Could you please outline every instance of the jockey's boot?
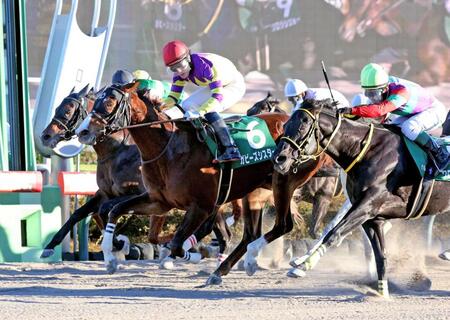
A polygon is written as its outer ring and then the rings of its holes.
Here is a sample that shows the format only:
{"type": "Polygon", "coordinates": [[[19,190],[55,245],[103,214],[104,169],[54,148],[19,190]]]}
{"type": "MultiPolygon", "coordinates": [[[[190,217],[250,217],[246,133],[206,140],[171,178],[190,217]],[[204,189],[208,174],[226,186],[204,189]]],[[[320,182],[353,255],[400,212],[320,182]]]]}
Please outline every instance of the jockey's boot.
{"type": "Polygon", "coordinates": [[[426,170],[426,177],[430,178],[434,178],[450,164],[450,154],[445,147],[440,146],[433,138],[425,132],[421,132],[417,138],[416,138],[415,142],[422,146],[429,156],[431,160],[428,162],[426,170]]]}
{"type": "Polygon", "coordinates": [[[220,155],[215,160],[214,158],[213,163],[217,163],[233,161],[239,161],[241,156],[239,151],[232,138],[226,125],[224,121],[217,112],[211,112],[206,114],[205,113],[205,117],[208,121],[213,127],[221,144],[225,147],[224,153],[220,155]]]}

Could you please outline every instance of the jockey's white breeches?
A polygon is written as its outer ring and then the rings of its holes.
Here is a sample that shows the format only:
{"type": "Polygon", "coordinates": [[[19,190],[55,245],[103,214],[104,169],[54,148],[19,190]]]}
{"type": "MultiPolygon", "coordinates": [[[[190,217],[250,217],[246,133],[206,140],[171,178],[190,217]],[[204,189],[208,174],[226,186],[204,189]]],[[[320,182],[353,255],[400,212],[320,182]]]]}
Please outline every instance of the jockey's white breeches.
{"type": "MultiPolygon", "coordinates": [[[[223,88],[222,93],[223,99],[219,105],[213,110],[208,111],[210,112],[221,112],[229,108],[241,100],[244,95],[246,91],[246,87],[245,82],[243,76],[238,72],[234,80],[225,86],[223,88]]],[[[207,100],[211,98],[211,90],[207,87],[202,87],[191,94],[188,98],[183,101],[181,105],[184,111],[188,111],[197,112],[200,108],[207,100]]]]}
{"type": "Polygon", "coordinates": [[[439,127],[446,121],[447,110],[441,102],[436,99],[431,108],[409,117],[396,116],[391,114],[388,119],[385,123],[398,125],[401,129],[402,133],[411,140],[415,140],[422,131],[429,131],[439,127]]]}

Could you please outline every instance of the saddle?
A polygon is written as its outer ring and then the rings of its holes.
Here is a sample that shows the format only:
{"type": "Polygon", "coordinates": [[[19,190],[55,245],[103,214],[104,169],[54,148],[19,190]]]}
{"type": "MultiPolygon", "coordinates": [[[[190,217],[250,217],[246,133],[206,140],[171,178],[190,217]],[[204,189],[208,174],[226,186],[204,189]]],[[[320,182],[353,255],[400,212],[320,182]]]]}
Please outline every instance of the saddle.
{"type": "MultiPolygon", "coordinates": [[[[276,147],[275,143],[264,120],[256,117],[248,116],[233,116],[226,119],[225,120],[232,137],[241,154],[241,161],[219,163],[219,185],[215,204],[216,208],[227,201],[231,188],[234,169],[239,168],[261,162],[271,160],[276,147]]],[[[212,126],[204,118],[197,118],[190,121],[196,131],[198,140],[206,144],[213,157],[217,157],[218,151],[223,152],[224,147],[218,143],[219,140],[212,126]]]]}
{"type": "MultiPolygon", "coordinates": [[[[448,167],[434,179],[425,179],[425,172],[429,159],[428,155],[419,145],[407,138],[401,133],[401,129],[395,125],[385,124],[382,126],[393,133],[403,137],[404,142],[422,178],[418,184],[414,185],[410,197],[410,201],[408,201],[407,210],[408,213],[406,219],[417,219],[422,216],[427,206],[432,193],[435,181],[450,181],[450,168],[448,167]]],[[[441,138],[433,137],[441,145],[445,145],[450,151],[450,137],[445,137],[441,138]]]]}
{"type": "MultiPolygon", "coordinates": [[[[232,137],[241,154],[241,161],[232,162],[232,169],[239,168],[265,161],[270,161],[276,148],[276,144],[271,135],[265,121],[257,117],[249,116],[234,116],[224,119],[232,137]]],[[[218,152],[223,150],[224,146],[220,145],[219,141],[213,128],[205,119],[199,118],[190,120],[196,131],[199,141],[206,143],[213,157],[216,157],[218,152]]]]}
{"type": "MultiPolygon", "coordinates": [[[[425,171],[429,158],[426,152],[417,144],[405,137],[403,137],[408,150],[412,156],[422,178],[419,184],[413,188],[414,199],[408,207],[408,215],[405,219],[417,219],[422,215],[426,208],[432,193],[435,180],[442,181],[450,181],[450,165],[434,179],[425,179],[425,171]]],[[[435,138],[439,145],[444,146],[450,151],[450,137],[445,137],[441,138],[435,138]]]]}

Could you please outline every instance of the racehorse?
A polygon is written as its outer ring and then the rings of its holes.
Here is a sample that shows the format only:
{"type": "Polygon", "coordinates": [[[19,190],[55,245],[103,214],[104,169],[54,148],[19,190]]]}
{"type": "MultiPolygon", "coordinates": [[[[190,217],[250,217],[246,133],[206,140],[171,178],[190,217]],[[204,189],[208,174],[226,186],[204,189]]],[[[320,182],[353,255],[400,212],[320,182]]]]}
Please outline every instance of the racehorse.
{"type": "MultiPolygon", "coordinates": [[[[368,125],[337,116],[336,111],[331,105],[330,100],[316,101],[307,100],[303,104],[302,108],[294,113],[285,127],[285,139],[278,144],[274,157],[276,170],[284,174],[293,161],[313,161],[318,156],[325,153],[332,157],[342,168],[347,168],[347,182],[346,186],[352,205],[345,217],[325,236],[323,244],[297,266],[306,270],[313,268],[329,247],[339,245],[345,237],[361,224],[370,240],[375,255],[378,277],[378,292],[385,297],[389,296],[386,274],[386,253],[383,226],[387,219],[407,218],[415,198],[415,193],[421,180],[421,176],[410,154],[402,137],[382,127],[377,127],[372,130],[368,125]]],[[[450,184],[436,181],[433,193],[422,215],[450,212],[450,184]]]]}
{"type": "MultiPolygon", "coordinates": [[[[330,157],[313,178],[300,188],[296,190],[291,205],[291,213],[299,222],[301,217],[298,211],[295,199],[308,202],[312,204],[312,217],[310,225],[308,229],[309,235],[313,238],[318,238],[320,235],[320,227],[326,215],[330,204],[333,197],[339,195],[342,190],[342,186],[339,180],[339,169],[330,157]]],[[[248,116],[254,115],[266,112],[278,112],[285,113],[285,111],[279,107],[280,101],[272,96],[269,91],[267,96],[262,100],[254,104],[247,112],[248,116]]]]}
{"type": "MultiPolygon", "coordinates": [[[[139,150],[125,130],[104,137],[93,146],[97,156],[97,182],[99,189],[96,194],[74,212],[46,246],[40,258],[46,258],[54,254],[54,248],[60,244],[76,223],[85,218],[92,213],[95,221],[100,230],[104,230],[104,221],[110,209],[117,203],[144,192],[145,188],[142,180],[140,167],[141,161],[139,150]]],[[[92,91],[88,91],[88,85],[77,93],[72,91],[55,110],[55,115],[49,124],[43,131],[41,135],[42,142],[45,146],[54,148],[61,140],[70,139],[75,135],[75,131],[88,114],[92,110],[96,96],[92,91]]],[[[165,220],[165,216],[151,216],[148,238],[151,243],[156,244],[169,242],[174,235],[159,236],[165,220]]],[[[218,214],[215,221],[214,227],[222,252],[230,239],[230,232],[227,228],[222,215],[218,214]]],[[[232,203],[234,215],[239,215],[242,205],[237,201],[232,203]]],[[[120,249],[124,245],[115,241],[115,247],[120,249]]],[[[202,238],[197,234],[197,241],[202,238]]]]}
{"type": "MultiPolygon", "coordinates": [[[[147,192],[118,204],[109,213],[105,236],[102,243],[107,271],[114,272],[117,266],[112,250],[111,240],[117,220],[122,214],[153,215],[163,215],[173,207],[187,211],[171,242],[171,258],[180,257],[189,260],[191,255],[183,249],[182,244],[215,209],[219,183],[219,169],[212,164],[213,157],[203,142],[199,141],[196,131],[190,123],[184,119],[170,119],[161,111],[159,101],[149,100],[144,97],[139,97],[135,91],[138,84],[130,84],[120,88],[108,87],[101,97],[97,99],[93,110],[79,129],[78,134],[80,142],[90,144],[99,139],[106,133],[127,128],[140,150],[142,161],[142,173],[147,192]]],[[[260,233],[260,207],[257,201],[252,201],[251,192],[259,187],[270,188],[273,169],[272,162],[268,160],[234,170],[234,176],[228,199],[232,200],[241,198],[250,193],[244,200],[244,236],[242,241],[220,266],[221,270],[228,272],[244,253],[246,244],[255,239],[260,233]]],[[[278,139],[283,131],[282,126],[288,120],[288,115],[270,113],[257,116],[265,121],[274,140],[278,139]]],[[[320,168],[323,158],[308,164],[308,174],[297,175],[299,183],[303,183],[320,168]]],[[[293,225],[290,213],[282,223],[284,229],[291,230],[293,225]]],[[[289,213],[289,199],[286,208],[289,213]]]]}
{"type": "MultiPolygon", "coordinates": [[[[118,202],[141,193],[145,189],[141,177],[139,151],[132,141],[129,141],[128,135],[125,131],[116,133],[105,138],[102,142],[95,145],[94,149],[97,154],[97,183],[100,189],[87,202],[73,213],[47,245],[41,255],[42,259],[53,255],[55,246],[59,245],[75,224],[93,213],[93,217],[100,229],[104,229],[103,221],[98,213],[109,207],[118,202]]],[[[71,138],[75,135],[75,131],[91,110],[96,97],[92,92],[88,93],[88,85],[79,92],[71,92],[56,109],[54,117],[41,134],[41,140],[45,146],[53,148],[60,141],[71,138]]],[[[117,246],[122,248],[123,244],[117,246]]]]}

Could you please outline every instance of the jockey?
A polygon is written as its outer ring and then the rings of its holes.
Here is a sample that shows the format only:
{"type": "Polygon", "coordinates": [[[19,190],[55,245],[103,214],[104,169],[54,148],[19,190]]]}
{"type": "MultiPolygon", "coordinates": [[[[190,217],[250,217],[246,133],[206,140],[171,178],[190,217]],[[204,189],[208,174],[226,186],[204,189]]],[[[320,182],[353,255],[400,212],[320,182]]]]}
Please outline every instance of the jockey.
{"type": "Polygon", "coordinates": [[[112,84],[114,85],[121,86],[130,83],[134,81],[134,77],[133,76],[129,71],[120,69],[113,74],[112,79],[112,84]]]}
{"type": "Polygon", "coordinates": [[[165,100],[165,108],[170,108],[179,102],[186,83],[191,82],[196,85],[202,87],[190,95],[186,100],[182,101],[181,106],[185,113],[185,118],[194,118],[202,116],[213,126],[222,145],[226,148],[224,153],[216,158],[213,162],[219,162],[236,161],[240,160],[240,153],[231,136],[225,123],[219,113],[235,104],[244,96],[246,88],[243,77],[231,61],[219,55],[208,53],[191,53],[188,47],[182,41],[176,40],[166,44],[163,49],[163,57],[165,65],[174,73],[173,81],[170,94],[165,100]]]}
{"type": "Polygon", "coordinates": [[[342,114],[364,117],[375,118],[388,115],[384,123],[398,125],[402,132],[406,137],[420,145],[429,155],[434,165],[429,164],[426,171],[428,177],[433,177],[446,168],[450,164],[450,159],[448,151],[440,146],[427,132],[442,125],[445,120],[447,111],[444,105],[439,101],[429,92],[419,85],[406,80],[391,76],[378,64],[370,63],[365,66],[361,72],[361,86],[365,91],[365,95],[370,99],[371,104],[362,105],[351,108],[346,108],[338,111],[342,114]]]}
{"type": "Polygon", "coordinates": [[[166,81],[155,80],[151,78],[147,71],[138,69],[133,72],[134,80],[140,83],[138,90],[146,90],[150,91],[151,95],[155,95],[159,98],[164,99],[169,95],[170,91],[170,83],[166,81]]]}
{"type": "MultiPolygon", "coordinates": [[[[289,79],[286,84],[284,90],[285,97],[292,103],[294,108],[293,112],[297,110],[301,105],[303,101],[307,99],[314,100],[319,100],[332,99],[329,89],[323,88],[308,88],[304,82],[298,79],[289,79]]],[[[334,98],[337,103],[338,101],[338,108],[345,108],[349,107],[349,103],[343,94],[335,90],[331,90],[334,98]]]]}

